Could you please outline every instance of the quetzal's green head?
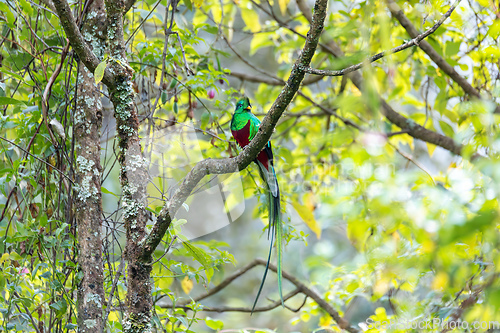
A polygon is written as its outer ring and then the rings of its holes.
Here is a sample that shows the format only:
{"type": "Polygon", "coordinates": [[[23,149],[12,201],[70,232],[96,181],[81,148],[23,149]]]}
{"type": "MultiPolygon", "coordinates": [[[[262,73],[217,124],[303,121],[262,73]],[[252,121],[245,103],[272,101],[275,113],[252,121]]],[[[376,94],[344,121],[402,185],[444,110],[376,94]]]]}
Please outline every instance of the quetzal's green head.
{"type": "Polygon", "coordinates": [[[235,112],[236,113],[250,111],[251,109],[251,105],[248,97],[244,97],[237,102],[235,112]]]}

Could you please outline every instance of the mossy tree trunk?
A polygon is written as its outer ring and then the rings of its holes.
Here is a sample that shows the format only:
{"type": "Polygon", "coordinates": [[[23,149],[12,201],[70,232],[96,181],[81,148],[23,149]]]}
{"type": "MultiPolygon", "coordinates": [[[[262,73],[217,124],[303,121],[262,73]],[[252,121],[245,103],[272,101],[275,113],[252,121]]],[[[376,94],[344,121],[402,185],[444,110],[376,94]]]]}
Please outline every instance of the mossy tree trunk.
{"type": "MultiPolygon", "coordinates": [[[[75,173],[77,184],[75,188],[75,214],[78,230],[77,236],[79,252],[78,261],[82,279],[78,288],[78,321],[79,332],[103,332],[105,325],[105,318],[103,318],[103,306],[105,299],[103,284],[103,268],[102,245],[102,208],[101,179],[102,169],[100,161],[100,141],[102,118],[102,111],[101,96],[92,73],[80,62],[78,69],[78,81],[76,105],[74,112],[74,127],[75,148],[77,167],[75,173]]],[[[104,55],[105,45],[105,27],[104,23],[105,13],[103,0],[94,0],[89,7],[86,16],[82,29],[83,33],[96,56],[101,59],[104,55]]]]}

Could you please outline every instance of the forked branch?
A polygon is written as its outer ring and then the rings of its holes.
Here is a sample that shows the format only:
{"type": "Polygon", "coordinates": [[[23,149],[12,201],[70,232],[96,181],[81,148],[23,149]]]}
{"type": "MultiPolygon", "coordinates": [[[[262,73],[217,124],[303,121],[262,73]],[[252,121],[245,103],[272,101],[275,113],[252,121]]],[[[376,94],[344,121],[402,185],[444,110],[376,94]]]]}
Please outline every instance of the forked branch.
{"type": "Polygon", "coordinates": [[[461,0],[456,0],[454,3],[446,13],[442,15],[441,19],[429,29],[423,33],[412,36],[413,38],[407,42],[399,46],[387,51],[384,51],[372,56],[364,61],[355,65],[350,66],[346,68],[339,70],[332,71],[330,70],[323,70],[308,68],[306,69],[306,73],[324,76],[342,76],[355,71],[370,63],[374,62],[382,58],[387,55],[393,54],[404,50],[413,46],[418,46],[421,41],[436,31],[452,13],[458,5],[461,0]]]}
{"type": "Polygon", "coordinates": [[[143,260],[149,263],[153,252],[163,237],[171,222],[174,215],[191,193],[202,178],[210,174],[219,174],[232,173],[245,168],[251,163],[269,140],[274,129],[279,119],[297,92],[305,75],[305,70],[309,65],[317,47],[320,36],[323,30],[324,21],[326,16],[327,0],[316,0],[313,18],[303,49],[293,67],[290,75],[285,85],[264,119],[257,134],[248,146],[235,158],[217,159],[206,159],[198,163],[187,175],[180,186],[162,209],[149,235],[143,242],[143,260]]]}

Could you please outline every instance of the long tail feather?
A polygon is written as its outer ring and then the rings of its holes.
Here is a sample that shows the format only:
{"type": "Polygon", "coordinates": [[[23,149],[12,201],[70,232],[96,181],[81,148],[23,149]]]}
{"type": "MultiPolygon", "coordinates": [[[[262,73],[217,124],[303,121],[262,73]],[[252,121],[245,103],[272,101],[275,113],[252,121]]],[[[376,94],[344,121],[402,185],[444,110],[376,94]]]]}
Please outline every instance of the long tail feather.
{"type": "Polygon", "coordinates": [[[283,227],[281,218],[280,197],[279,188],[274,168],[270,164],[271,172],[269,172],[258,160],[259,172],[268,188],[269,218],[269,224],[268,231],[271,235],[271,243],[268,258],[263,278],[258,292],[252,308],[252,313],[253,313],[264,284],[267,274],[271,257],[273,242],[274,240],[276,242],[277,256],[277,266],[278,284],[281,303],[284,307],[284,303],[282,291],[282,272],[283,250],[283,227]]]}
{"type": "Polygon", "coordinates": [[[259,298],[265,281],[268,271],[270,262],[273,244],[274,236],[274,234],[272,234],[271,239],[270,247],[269,251],[268,258],[266,265],[265,270],[259,289],[253,305],[252,308],[251,314],[253,314],[254,311],[259,298]]]}
{"type": "Polygon", "coordinates": [[[284,239],[283,234],[283,224],[281,218],[280,197],[278,188],[278,196],[272,198],[272,204],[274,207],[273,216],[275,227],[276,236],[277,262],[277,270],[278,284],[281,303],[284,308],[284,303],[282,289],[282,273],[283,251],[283,243],[284,239]]]}

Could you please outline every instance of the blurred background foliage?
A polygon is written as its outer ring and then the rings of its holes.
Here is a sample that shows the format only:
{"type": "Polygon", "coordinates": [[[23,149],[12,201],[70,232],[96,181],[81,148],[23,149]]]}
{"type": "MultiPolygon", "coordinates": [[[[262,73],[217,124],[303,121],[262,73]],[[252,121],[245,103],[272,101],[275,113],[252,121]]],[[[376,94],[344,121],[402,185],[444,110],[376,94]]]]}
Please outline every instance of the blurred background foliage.
{"type": "MultiPolygon", "coordinates": [[[[278,124],[272,138],[288,236],[283,269],[313,290],[356,328],[373,332],[384,331],[368,324],[385,320],[426,322],[434,320],[500,321],[498,202],[500,178],[498,152],[500,141],[495,104],[500,102],[500,10],[493,0],[462,1],[448,20],[426,40],[454,69],[479,91],[483,100],[472,99],[417,46],[384,58],[360,69],[366,87],[362,93],[347,77],[321,77],[309,75],[278,124]],[[413,138],[382,116],[378,95],[411,121],[463,144],[462,156],[413,138]]],[[[67,42],[59,20],[46,2],[0,0],[0,107],[0,249],[0,322],[2,331],[53,332],[76,330],[75,300],[79,279],[72,198],[72,177],[76,159],[72,132],[78,61],[73,51],[62,57],[67,42]],[[61,129],[57,147],[52,143],[42,117],[42,95],[58,65],[63,66],[50,91],[47,119],[61,129]]],[[[237,98],[249,95],[255,113],[262,119],[279,93],[305,40],[313,1],[185,0],[178,2],[170,37],[165,45],[170,1],[138,1],[126,14],[125,31],[129,64],[133,67],[144,154],[150,164],[149,209],[154,216],[193,163],[201,159],[234,156],[239,152],[228,129],[237,98]],[[170,135],[179,128],[188,129],[197,136],[173,142],[170,135]]],[[[251,307],[263,269],[250,270],[221,291],[198,302],[190,302],[256,258],[267,256],[265,197],[254,165],[241,172],[242,196],[223,179],[217,184],[227,195],[227,211],[243,203],[237,222],[195,240],[186,228],[208,224],[210,207],[195,198],[184,205],[185,218],[177,218],[156,254],[154,267],[155,329],[159,332],[309,332],[342,331],[327,311],[310,298],[299,295],[286,302],[288,310],[280,307],[253,315],[230,308],[251,307]],[[220,308],[220,313],[202,310],[220,308]]],[[[410,39],[404,28],[392,17],[385,1],[331,1],[320,45],[311,65],[315,68],[337,70],[362,61],[371,55],[392,48],[410,39]],[[346,55],[337,58],[323,46],[334,41],[346,55]]],[[[121,260],[123,237],[113,111],[103,86],[104,115],[102,141],[105,268],[105,288],[108,296],[121,260]]],[[[431,27],[450,6],[448,0],[396,1],[416,28],[422,32],[431,27]]],[[[120,332],[126,280],[120,276],[113,304],[103,304],[110,311],[108,331],[120,332]]],[[[263,294],[271,300],[278,299],[276,277],[271,273],[263,294]]],[[[80,17],[85,3],[71,2],[76,17],[80,17]]],[[[294,288],[285,281],[285,294],[294,288]]],[[[394,327],[391,332],[412,331],[394,327]]],[[[261,307],[270,302],[262,297],[261,307]]]]}

